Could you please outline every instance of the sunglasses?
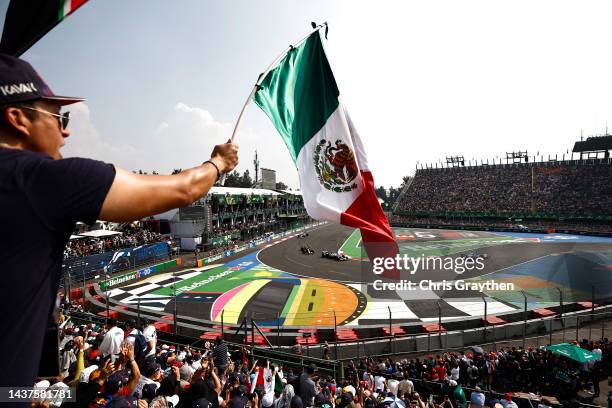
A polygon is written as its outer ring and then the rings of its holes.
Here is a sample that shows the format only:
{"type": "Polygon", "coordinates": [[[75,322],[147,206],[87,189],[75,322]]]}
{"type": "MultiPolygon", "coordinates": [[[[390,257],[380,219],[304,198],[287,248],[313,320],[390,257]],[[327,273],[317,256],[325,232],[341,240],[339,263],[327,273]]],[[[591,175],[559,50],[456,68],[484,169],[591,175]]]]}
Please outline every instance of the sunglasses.
{"type": "Polygon", "coordinates": [[[62,130],[66,129],[68,125],[70,117],[70,112],[68,111],[58,114],[52,113],[45,110],[30,107],[24,106],[17,106],[22,109],[26,109],[38,112],[44,113],[57,117],[60,128],[62,130]]]}

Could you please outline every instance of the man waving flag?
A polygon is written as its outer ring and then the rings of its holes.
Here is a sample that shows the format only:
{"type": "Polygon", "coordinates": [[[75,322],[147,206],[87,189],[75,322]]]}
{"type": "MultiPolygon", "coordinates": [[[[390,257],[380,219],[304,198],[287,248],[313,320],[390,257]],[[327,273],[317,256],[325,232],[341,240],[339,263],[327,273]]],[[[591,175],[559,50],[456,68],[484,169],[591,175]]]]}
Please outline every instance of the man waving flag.
{"type": "Polygon", "coordinates": [[[312,218],[331,221],[360,229],[367,253],[370,258],[383,256],[394,257],[399,251],[386,217],[375,194],[373,178],[369,169],[363,145],[356,130],[339,98],[339,91],[324,51],[319,32],[315,30],[301,45],[291,49],[278,65],[263,78],[253,97],[254,101],[269,117],[284,140],[297,167],[306,210],[312,218]]]}

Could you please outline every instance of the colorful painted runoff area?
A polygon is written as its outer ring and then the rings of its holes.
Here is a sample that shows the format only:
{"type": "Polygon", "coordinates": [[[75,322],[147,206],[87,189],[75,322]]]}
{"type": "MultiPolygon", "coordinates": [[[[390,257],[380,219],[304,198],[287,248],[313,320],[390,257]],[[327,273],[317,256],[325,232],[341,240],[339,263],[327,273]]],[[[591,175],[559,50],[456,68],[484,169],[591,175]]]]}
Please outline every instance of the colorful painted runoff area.
{"type": "Polygon", "coordinates": [[[523,308],[524,298],[520,291],[524,291],[527,296],[529,309],[558,305],[561,299],[560,290],[565,303],[589,301],[595,296],[595,303],[597,298],[609,297],[612,293],[612,250],[589,250],[578,247],[570,251],[557,252],[500,270],[472,280],[477,281],[492,279],[499,283],[505,282],[514,284],[516,290],[490,292],[486,294],[500,300],[523,308]]]}
{"type": "Polygon", "coordinates": [[[365,308],[363,296],[354,289],[339,283],[317,278],[301,278],[261,264],[254,253],[223,265],[214,265],[208,268],[198,268],[183,278],[147,292],[148,297],[172,297],[175,292],[178,302],[197,301],[199,308],[207,308],[210,312],[209,320],[220,322],[223,313],[223,323],[239,324],[245,315],[253,316],[263,325],[311,326],[315,325],[334,326],[334,312],[338,324],[345,323],[357,317],[360,305],[365,308]]]}
{"type": "MultiPolygon", "coordinates": [[[[590,300],[592,284],[596,286],[596,296],[612,295],[612,239],[555,234],[527,234],[397,228],[395,232],[401,253],[410,256],[441,256],[471,253],[488,254],[487,267],[480,276],[465,277],[466,281],[479,282],[493,280],[498,283],[514,283],[514,291],[463,292],[427,290],[391,293],[388,298],[374,298],[363,290],[362,285],[337,282],[328,267],[313,258],[313,268],[321,268],[315,277],[303,277],[268,266],[260,262],[255,252],[226,263],[156,275],[111,291],[112,298],[127,304],[141,303],[142,307],[168,312],[173,306],[172,302],[175,292],[180,313],[217,322],[240,324],[245,317],[252,317],[262,326],[321,326],[375,324],[388,317],[389,307],[398,321],[425,322],[437,319],[437,305],[440,300],[444,307],[444,319],[483,315],[482,295],[486,295],[489,313],[501,313],[523,309],[523,297],[520,291],[526,292],[530,309],[559,304],[559,287],[566,302],[590,300]]],[[[354,258],[362,258],[360,233],[355,230],[339,249],[354,258]]],[[[356,277],[359,273],[360,262],[348,261],[355,265],[356,277]]]]}
{"type": "MultiPolygon", "coordinates": [[[[498,283],[513,283],[515,291],[484,291],[486,295],[496,300],[522,308],[524,304],[524,298],[520,291],[526,292],[529,308],[540,308],[559,304],[560,299],[559,290],[563,293],[563,302],[574,302],[590,300],[594,288],[596,297],[612,296],[612,238],[552,233],[548,234],[498,232],[434,230],[395,228],[394,232],[400,249],[400,254],[413,257],[426,256],[445,256],[455,254],[473,252],[477,253],[490,252],[492,247],[504,246],[498,250],[510,254],[521,251],[525,244],[542,248],[538,256],[468,280],[475,282],[493,280],[498,283]],[[557,244],[559,251],[547,249],[546,244],[557,244]],[[524,244],[520,248],[513,244],[524,244]]],[[[355,230],[344,243],[340,249],[353,258],[362,259],[366,256],[361,244],[361,237],[359,231],[355,230]]]]}

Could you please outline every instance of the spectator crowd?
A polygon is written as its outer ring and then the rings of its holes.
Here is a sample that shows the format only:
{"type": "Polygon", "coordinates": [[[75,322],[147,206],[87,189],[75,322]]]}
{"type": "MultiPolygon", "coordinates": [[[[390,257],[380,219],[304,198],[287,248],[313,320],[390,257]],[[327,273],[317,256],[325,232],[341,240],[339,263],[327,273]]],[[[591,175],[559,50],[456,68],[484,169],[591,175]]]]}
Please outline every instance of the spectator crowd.
{"type": "Polygon", "coordinates": [[[110,318],[104,327],[93,323],[77,324],[68,319],[62,324],[60,349],[60,375],[51,381],[42,379],[35,385],[40,389],[76,388],[76,402],[36,401],[32,406],[97,407],[305,408],[451,408],[468,407],[518,408],[529,398],[539,402],[539,408],[559,406],[559,401],[571,401],[578,392],[587,390],[593,396],[599,395],[599,381],[607,376],[612,347],[607,338],[594,342],[584,340],[579,345],[603,357],[595,362],[579,363],[541,348],[503,348],[496,352],[486,352],[478,347],[459,352],[450,352],[422,358],[366,358],[348,364],[341,378],[334,378],[330,371],[322,372],[312,363],[303,369],[255,359],[246,347],[229,348],[220,336],[199,348],[160,341],[155,326],[144,318],[139,323],[132,319],[122,325],[110,318]]]}
{"type": "Polygon", "coordinates": [[[576,161],[560,163],[532,163],[433,169],[419,169],[398,206],[396,212],[400,214],[448,212],[487,212],[499,214],[510,213],[540,213],[612,215],[612,165],[606,162],[594,163],[585,163],[576,161]]]}
{"type": "Polygon", "coordinates": [[[143,229],[135,231],[105,237],[97,238],[85,237],[81,238],[71,239],[65,247],[64,252],[64,259],[82,257],[128,248],[135,247],[142,245],[165,241],[161,234],[143,229]]]}

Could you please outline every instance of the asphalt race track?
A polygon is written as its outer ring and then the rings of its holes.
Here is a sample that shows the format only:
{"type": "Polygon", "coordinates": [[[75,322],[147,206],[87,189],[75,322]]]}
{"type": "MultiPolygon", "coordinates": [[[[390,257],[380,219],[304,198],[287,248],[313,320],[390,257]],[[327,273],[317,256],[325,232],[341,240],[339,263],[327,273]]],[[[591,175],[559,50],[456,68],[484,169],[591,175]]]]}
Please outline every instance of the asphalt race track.
{"type": "Polygon", "coordinates": [[[562,290],[565,303],[590,300],[591,284],[595,285],[599,297],[612,295],[612,239],[558,234],[528,234],[497,232],[394,228],[401,255],[425,259],[437,257],[456,262],[470,256],[486,256],[483,269],[460,272],[456,269],[438,267],[417,270],[414,274],[403,271],[399,282],[412,282],[415,286],[411,288],[380,288],[380,282],[395,283],[372,273],[372,266],[361,250],[359,231],[335,224],[328,224],[307,230],[309,236],[301,238],[295,233],[265,244],[263,248],[242,252],[202,268],[186,268],[172,274],[159,274],[113,289],[111,295],[113,299],[128,305],[137,304],[170,315],[175,307],[173,300],[176,294],[176,307],[179,314],[214,322],[238,324],[245,318],[253,317],[263,326],[333,326],[335,318],[339,325],[381,324],[391,312],[395,323],[436,322],[440,308],[444,319],[478,317],[484,314],[484,300],[490,314],[502,315],[522,309],[524,300],[521,290],[529,297],[529,308],[538,308],[558,304],[558,290],[562,290]],[[341,262],[320,257],[322,251],[337,252],[340,248],[353,259],[341,262]],[[507,285],[507,289],[476,287],[492,282],[507,285]],[[303,255],[300,249],[304,244],[315,250],[313,255],[303,255]],[[458,282],[469,283],[468,287],[457,287],[458,282]],[[444,287],[436,286],[440,281],[449,285],[444,287]]]}
{"type": "MultiPolygon", "coordinates": [[[[321,278],[343,282],[364,282],[369,275],[371,267],[368,261],[360,260],[353,260],[342,262],[321,258],[321,251],[325,250],[334,252],[338,250],[354,229],[339,225],[329,224],[311,232],[307,238],[293,238],[260,251],[258,255],[259,260],[269,266],[298,275],[321,278]],[[300,250],[301,246],[306,244],[313,248],[315,253],[311,255],[302,254],[300,250]],[[362,269],[368,273],[362,273],[362,269]]],[[[562,254],[578,250],[599,251],[612,250],[611,244],[603,243],[578,243],[562,242],[542,242],[537,245],[531,242],[515,243],[510,245],[484,246],[478,249],[477,253],[486,253],[488,257],[483,270],[468,272],[458,275],[454,271],[435,270],[429,271],[427,278],[437,281],[474,278],[553,254],[562,254]]],[[[587,259],[575,258],[571,269],[582,270],[592,267],[587,259]]],[[[488,232],[474,231],[478,237],[486,238],[496,236],[488,232]]],[[[428,242],[424,239],[418,239],[410,243],[428,242]]],[[[584,278],[580,276],[574,277],[579,280],[584,278]]],[[[452,241],[443,238],[439,241],[452,241]]],[[[401,277],[411,279],[406,275],[401,277]]],[[[458,255],[448,254],[453,257],[458,255]]]]}
{"type": "Polygon", "coordinates": [[[300,276],[320,278],[346,282],[360,282],[360,275],[361,261],[352,261],[339,262],[329,259],[321,258],[321,252],[325,250],[333,252],[337,251],[351,234],[354,229],[334,224],[328,224],[310,232],[307,238],[292,238],[259,251],[258,257],[261,262],[269,266],[300,276]],[[303,255],[300,249],[304,245],[309,245],[314,251],[313,255],[303,255]]]}

